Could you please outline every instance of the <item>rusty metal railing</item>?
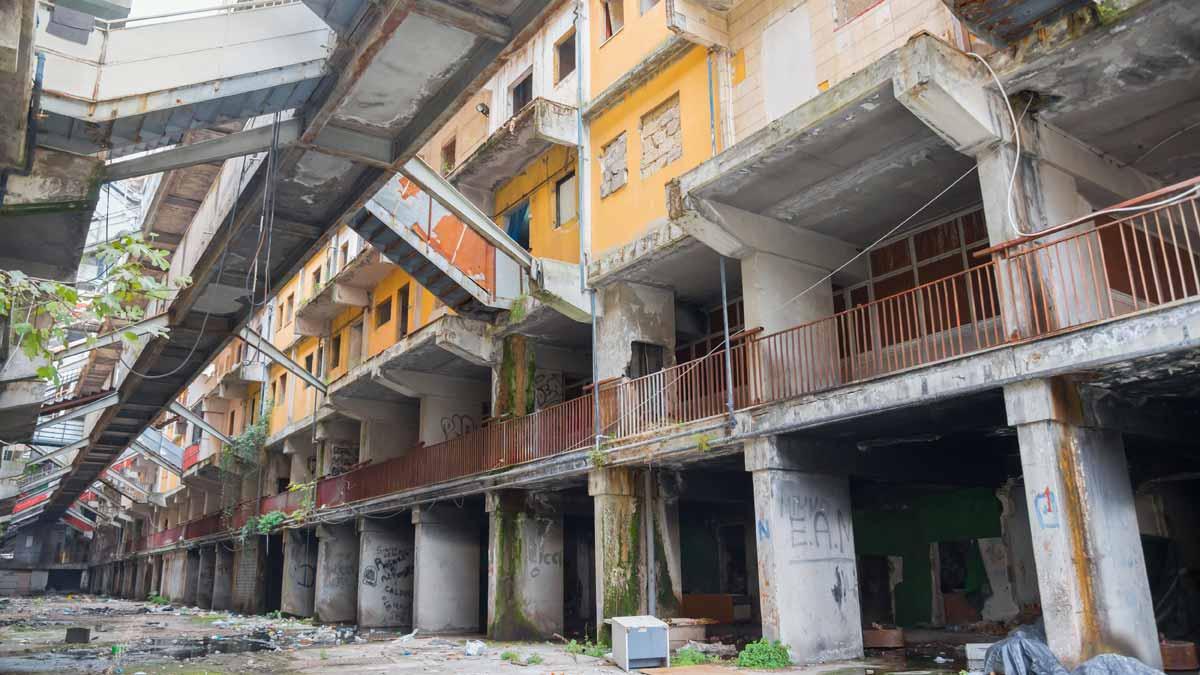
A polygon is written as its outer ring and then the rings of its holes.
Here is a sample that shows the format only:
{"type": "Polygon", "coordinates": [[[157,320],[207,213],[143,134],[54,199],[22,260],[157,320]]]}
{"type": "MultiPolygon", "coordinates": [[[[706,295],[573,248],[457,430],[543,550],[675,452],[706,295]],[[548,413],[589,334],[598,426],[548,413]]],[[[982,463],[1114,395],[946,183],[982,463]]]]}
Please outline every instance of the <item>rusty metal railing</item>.
{"type": "MultiPolygon", "coordinates": [[[[724,416],[727,382],[732,382],[736,409],[751,408],[952,359],[999,346],[1036,339],[1200,295],[1200,177],[1118,205],[1114,209],[984,250],[964,271],[814,321],[768,335],[742,334],[730,351],[731,377],[727,378],[722,350],[639,378],[602,382],[595,391],[522,417],[503,420],[438,444],[415,448],[400,457],[318,481],[314,503],[319,510],[541,460],[590,446],[593,441],[593,396],[599,396],[600,428],[607,443],[618,444],[648,438],[683,424],[724,416]]],[[[284,493],[264,500],[259,513],[292,508],[300,493],[284,493]]],[[[235,530],[247,520],[253,501],[239,506],[227,526],[235,530]]]]}

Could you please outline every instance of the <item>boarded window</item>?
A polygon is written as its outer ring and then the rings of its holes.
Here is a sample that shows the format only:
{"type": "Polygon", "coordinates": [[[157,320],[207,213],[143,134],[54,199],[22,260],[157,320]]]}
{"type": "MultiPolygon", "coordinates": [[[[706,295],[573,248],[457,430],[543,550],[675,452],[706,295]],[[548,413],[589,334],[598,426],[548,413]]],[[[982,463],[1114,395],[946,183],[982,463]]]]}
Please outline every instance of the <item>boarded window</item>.
{"type": "Polygon", "coordinates": [[[602,198],[611,194],[626,184],[628,179],[626,134],[623,133],[602,148],[600,157],[601,179],[600,193],[602,198]]]}
{"type": "Polygon", "coordinates": [[[646,178],[672,162],[682,157],[682,136],[680,128],[680,111],[678,94],[675,94],[640,119],[639,132],[641,139],[641,177],[646,178]]]}

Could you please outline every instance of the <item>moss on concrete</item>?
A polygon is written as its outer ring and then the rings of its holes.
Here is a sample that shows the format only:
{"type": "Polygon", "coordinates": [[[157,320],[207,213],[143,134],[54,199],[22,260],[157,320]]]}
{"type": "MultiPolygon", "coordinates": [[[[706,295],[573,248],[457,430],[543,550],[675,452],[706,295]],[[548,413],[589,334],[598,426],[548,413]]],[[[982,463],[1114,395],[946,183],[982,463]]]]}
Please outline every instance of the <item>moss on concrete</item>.
{"type": "Polygon", "coordinates": [[[497,395],[496,411],[498,416],[521,416],[533,412],[535,400],[534,395],[534,379],[536,368],[533,350],[528,348],[525,335],[509,335],[504,338],[502,348],[502,357],[500,369],[500,379],[497,395]]]}
{"type": "Polygon", "coordinates": [[[523,612],[517,587],[517,579],[522,573],[523,540],[522,535],[525,514],[498,508],[493,513],[493,552],[496,557],[495,563],[496,575],[493,603],[492,620],[488,631],[489,637],[495,640],[535,640],[547,637],[523,612]]]}
{"type": "MultiPolygon", "coordinates": [[[[634,497],[606,499],[602,507],[608,511],[602,515],[606,522],[606,529],[610,530],[616,541],[604,541],[602,545],[604,588],[601,615],[605,618],[640,614],[642,581],[640,566],[641,562],[640,535],[641,518],[639,501],[634,497]],[[627,500],[632,504],[629,515],[620,512],[627,510],[618,508],[618,504],[627,500]],[[627,530],[621,525],[626,518],[630,521],[627,530]]],[[[598,638],[601,643],[611,643],[611,629],[604,623],[599,625],[598,638]]]]}
{"type": "Polygon", "coordinates": [[[662,617],[674,617],[679,615],[679,599],[674,592],[665,543],[663,537],[664,527],[655,527],[654,532],[656,600],[656,615],[662,617]]]}

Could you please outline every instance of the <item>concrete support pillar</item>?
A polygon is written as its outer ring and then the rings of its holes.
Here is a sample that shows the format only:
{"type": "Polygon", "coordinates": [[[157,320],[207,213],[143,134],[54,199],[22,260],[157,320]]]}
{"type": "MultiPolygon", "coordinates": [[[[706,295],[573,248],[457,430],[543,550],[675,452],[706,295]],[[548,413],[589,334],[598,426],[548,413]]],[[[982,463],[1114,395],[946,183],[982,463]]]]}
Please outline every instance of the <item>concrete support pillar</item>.
{"type": "Polygon", "coordinates": [[[754,250],[741,259],[741,269],[745,322],[746,327],[760,327],[768,334],[833,315],[832,281],[828,279],[826,270],[766,251],[754,250]],[[814,284],[818,286],[794,301],[795,296],[814,284]]]}
{"type": "Polygon", "coordinates": [[[198,550],[187,550],[185,558],[182,601],[186,606],[193,606],[197,605],[200,570],[200,555],[198,550]]]}
{"type": "Polygon", "coordinates": [[[281,598],[281,613],[308,618],[314,614],[314,595],[318,557],[318,541],[312,528],[283,530],[284,562],[281,598]]]}
{"type": "Polygon", "coordinates": [[[671,617],[677,614],[681,599],[680,549],[677,505],[673,499],[664,498],[662,487],[643,470],[620,467],[593,470],[589,475],[589,493],[593,498],[594,515],[598,638],[607,641],[609,633],[604,618],[651,613],[660,617],[671,617]]]}
{"type": "Polygon", "coordinates": [[[314,616],[323,623],[354,622],[356,618],[359,568],[359,540],[353,524],[323,525],[317,527],[318,551],[314,600],[314,616]]]}
{"type": "Polygon", "coordinates": [[[1141,544],[1132,488],[1121,433],[1099,427],[1086,415],[1077,386],[1061,378],[1030,381],[1004,387],[1008,421],[1017,428],[1038,580],[1050,648],[1068,669],[1099,653],[1114,652],[1134,657],[1154,668],[1162,667],[1156,623],[1141,544]]]}
{"type": "Polygon", "coordinates": [[[603,288],[599,300],[602,306],[602,315],[597,318],[598,348],[596,356],[599,380],[628,375],[632,354],[632,343],[637,342],[658,345],[664,349],[664,367],[674,364],[675,334],[675,300],[673,290],[665,288],[634,283],[620,283],[603,288]]]}
{"type": "Polygon", "coordinates": [[[227,542],[218,542],[214,547],[214,565],[213,586],[211,602],[211,610],[230,610],[233,606],[234,554],[227,542]]]}
{"type": "Polygon", "coordinates": [[[754,440],[745,447],[746,468],[752,472],[756,529],[760,604],[764,637],[787,644],[794,660],[803,664],[863,657],[861,617],[848,476],[806,472],[796,469],[803,466],[803,449],[780,449],[774,436],[754,440]]]}
{"type": "Polygon", "coordinates": [[[488,584],[488,636],[495,640],[534,640],[547,639],[563,631],[563,515],[548,508],[531,507],[527,500],[529,493],[509,491],[486,495],[486,508],[489,513],[488,584]]]}
{"type": "Polygon", "coordinates": [[[358,524],[359,535],[358,566],[357,614],[359,627],[390,627],[409,629],[414,625],[414,530],[412,524],[403,518],[381,520],[362,518],[358,524]]]}
{"type": "Polygon", "coordinates": [[[254,536],[246,539],[235,552],[234,559],[235,568],[233,596],[233,610],[245,614],[256,614],[263,613],[265,606],[265,553],[262,537],[254,536]]]}
{"type": "Polygon", "coordinates": [[[414,594],[414,627],[424,632],[436,633],[461,632],[476,632],[480,630],[481,590],[481,519],[477,513],[469,513],[462,509],[444,506],[415,509],[412,515],[415,539],[414,594]]]}
{"type": "Polygon", "coordinates": [[[197,597],[196,602],[197,606],[206,609],[213,609],[213,604],[215,573],[216,554],[214,545],[209,545],[201,548],[199,552],[199,563],[197,597]]]}

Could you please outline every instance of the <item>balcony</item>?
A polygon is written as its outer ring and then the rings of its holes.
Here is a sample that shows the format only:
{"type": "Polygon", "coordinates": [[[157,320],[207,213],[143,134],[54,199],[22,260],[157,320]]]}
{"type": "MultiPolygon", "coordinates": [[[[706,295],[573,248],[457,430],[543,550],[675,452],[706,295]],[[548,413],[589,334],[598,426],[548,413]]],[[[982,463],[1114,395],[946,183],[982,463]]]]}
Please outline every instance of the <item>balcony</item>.
{"type": "Polygon", "coordinates": [[[575,108],[539,97],[531,102],[494,132],[448,176],[450,182],[461,189],[467,187],[490,193],[501,183],[519,174],[528,163],[556,145],[576,147],[578,136],[575,108]]]}
{"type": "MultiPolygon", "coordinates": [[[[1017,346],[1180,307],[1200,297],[1200,177],[1119,204],[1122,217],[1087,217],[979,252],[968,270],[795,327],[767,335],[746,331],[738,337],[728,355],[722,350],[640,378],[600,382],[599,391],[517,418],[504,420],[442,443],[413,449],[400,457],[318,481],[314,507],[325,509],[554,458],[587,449],[593,444],[595,410],[600,412],[600,430],[609,446],[630,446],[684,434],[693,450],[697,433],[725,425],[730,397],[738,413],[911,371],[930,373],[929,368],[1004,347],[1017,346]]],[[[263,501],[259,512],[295,510],[303,500],[302,493],[289,491],[263,501]]],[[[246,518],[253,504],[237,509],[234,520],[246,518]]]]}
{"type": "Polygon", "coordinates": [[[296,310],[296,331],[298,335],[324,337],[330,334],[332,320],[347,309],[368,307],[372,289],[395,269],[394,265],[384,259],[378,250],[366,247],[296,310]]]}

